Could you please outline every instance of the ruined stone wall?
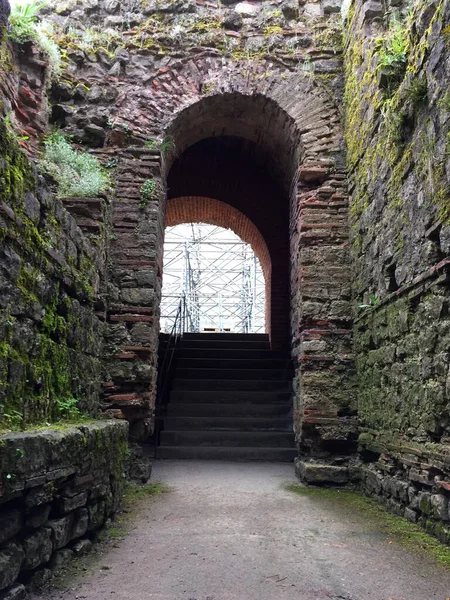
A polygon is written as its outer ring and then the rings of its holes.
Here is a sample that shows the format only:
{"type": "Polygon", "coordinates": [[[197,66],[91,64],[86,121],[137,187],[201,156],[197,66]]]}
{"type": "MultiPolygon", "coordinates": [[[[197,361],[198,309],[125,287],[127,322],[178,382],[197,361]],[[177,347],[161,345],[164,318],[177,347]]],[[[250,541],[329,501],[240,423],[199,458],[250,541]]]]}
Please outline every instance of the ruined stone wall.
{"type": "Polygon", "coordinates": [[[363,460],[363,482],[367,490],[385,500],[392,509],[422,524],[448,542],[450,471],[448,444],[450,432],[449,401],[449,238],[449,162],[450,106],[448,97],[450,6],[447,1],[382,3],[357,0],[351,7],[347,22],[345,103],[347,151],[351,197],[351,233],[354,262],[355,334],[359,391],[360,447],[363,460]]]}
{"type": "MultiPolygon", "coordinates": [[[[52,121],[80,141],[116,162],[117,197],[114,201],[110,289],[113,299],[108,316],[107,342],[109,355],[105,380],[104,405],[113,416],[130,419],[132,437],[143,440],[151,428],[151,414],[154,398],[165,201],[164,184],[177,157],[201,139],[220,136],[238,136],[253,143],[263,156],[260,168],[277,180],[280,192],[263,211],[253,198],[249,204],[254,214],[245,214],[261,232],[264,227],[254,219],[260,218],[266,229],[284,212],[286,225],[284,243],[286,264],[290,240],[290,293],[288,273],[276,284],[280,305],[272,305],[272,320],[282,332],[275,343],[287,347],[288,301],[291,305],[292,346],[296,369],[296,428],[304,454],[312,454],[318,462],[338,454],[337,467],[354,447],[356,421],[351,349],[346,182],[339,108],[342,96],[342,40],[338,0],[302,2],[221,3],[196,1],[140,2],[85,2],[73,0],[52,5],[46,10],[57,26],[57,39],[64,53],[64,74],[52,89],[52,121]],[[143,203],[144,183],[155,192],[143,203]],[[297,176],[300,163],[305,168],[301,179],[297,176]],[[86,22],[96,30],[84,31],[86,22]]],[[[232,195],[216,197],[197,189],[188,194],[230,202],[232,195]]],[[[272,267],[282,242],[273,233],[272,267]]],[[[245,213],[243,204],[234,207],[245,213]]]]}
{"type": "Polygon", "coordinates": [[[32,43],[16,44],[5,33],[4,24],[0,25],[0,247],[0,429],[15,429],[39,423],[47,423],[75,417],[83,413],[92,416],[99,415],[100,364],[106,281],[106,259],[107,237],[105,224],[108,220],[107,197],[57,199],[53,184],[46,180],[26,155],[38,160],[37,148],[38,136],[48,130],[47,89],[49,82],[49,67],[44,54],[32,43]]]}
{"type": "Polygon", "coordinates": [[[0,322],[0,392],[3,426],[19,426],[56,420],[63,418],[73,398],[79,411],[93,415],[98,414],[98,399],[100,380],[100,355],[102,339],[102,323],[96,313],[97,308],[101,311],[101,285],[104,268],[101,235],[97,236],[98,245],[94,245],[86,238],[62,202],[51,194],[34,167],[26,158],[16,141],[7,132],[4,124],[0,122],[0,136],[2,140],[0,167],[1,192],[0,207],[0,284],[2,291],[0,302],[1,313],[0,322]]]}
{"type": "Polygon", "coordinates": [[[114,515],[121,503],[124,483],[123,470],[127,446],[127,426],[124,422],[111,421],[80,426],[69,426],[56,431],[48,429],[32,433],[11,433],[1,438],[0,469],[0,598],[25,598],[25,589],[33,590],[45,583],[74,557],[88,551],[100,528],[114,515]]]}

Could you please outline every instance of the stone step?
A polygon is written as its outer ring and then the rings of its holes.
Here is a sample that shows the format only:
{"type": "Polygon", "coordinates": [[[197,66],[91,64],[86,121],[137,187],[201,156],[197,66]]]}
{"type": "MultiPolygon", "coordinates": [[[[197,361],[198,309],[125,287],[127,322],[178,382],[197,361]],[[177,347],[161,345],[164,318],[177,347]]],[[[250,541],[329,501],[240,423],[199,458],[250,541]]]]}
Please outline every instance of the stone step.
{"type": "Polygon", "coordinates": [[[229,447],[187,446],[177,446],[169,447],[161,446],[157,448],[156,457],[164,459],[188,459],[241,461],[250,460],[270,461],[287,462],[293,462],[297,455],[296,448],[268,447],[229,447]]]}
{"type": "Polygon", "coordinates": [[[183,340],[209,341],[213,340],[228,341],[262,341],[267,343],[269,342],[269,338],[268,334],[248,333],[244,334],[240,333],[216,332],[211,332],[207,333],[183,333],[183,340]]]}
{"type": "Polygon", "coordinates": [[[282,351],[272,351],[268,349],[240,349],[218,348],[206,348],[180,347],[177,351],[177,357],[180,359],[238,359],[252,360],[265,359],[279,359],[290,360],[290,356],[288,352],[282,351]]]}
{"type": "Polygon", "coordinates": [[[269,342],[262,340],[240,340],[218,339],[198,339],[182,339],[179,343],[180,349],[191,348],[199,348],[206,349],[210,348],[238,350],[244,349],[263,350],[270,350],[269,342]]]}
{"type": "Polygon", "coordinates": [[[208,369],[233,369],[241,370],[256,369],[259,371],[266,369],[283,369],[292,375],[292,370],[291,361],[287,359],[273,358],[231,358],[211,357],[207,355],[199,358],[191,357],[186,357],[178,358],[176,362],[177,369],[197,369],[201,368],[208,369]]]}
{"type": "Polygon", "coordinates": [[[246,405],[253,404],[257,405],[266,404],[282,404],[292,407],[291,393],[288,391],[265,391],[219,390],[196,390],[180,389],[170,391],[170,399],[169,406],[173,403],[192,403],[197,404],[201,403],[214,404],[239,404],[246,405]]]}
{"type": "Polygon", "coordinates": [[[261,379],[266,380],[284,380],[293,376],[292,370],[282,369],[247,369],[243,368],[239,369],[205,368],[180,368],[177,364],[176,369],[176,377],[181,379],[214,380],[255,380],[257,381],[261,379]]]}
{"type": "Polygon", "coordinates": [[[178,416],[166,417],[164,420],[164,429],[170,431],[269,431],[292,432],[292,418],[272,417],[237,417],[235,415],[226,417],[220,416],[178,416]]]}
{"type": "Polygon", "coordinates": [[[294,446],[294,434],[290,432],[228,431],[175,431],[163,430],[160,435],[160,442],[161,446],[209,446],[234,447],[246,447],[250,446],[263,447],[281,447],[288,448],[294,446]]]}
{"type": "Polygon", "coordinates": [[[230,404],[218,402],[211,403],[205,402],[201,403],[173,402],[168,403],[167,412],[168,417],[174,416],[187,417],[228,417],[236,419],[243,417],[261,417],[280,418],[285,417],[289,419],[292,426],[292,403],[283,405],[281,404],[239,403],[230,404]]]}
{"type": "Polygon", "coordinates": [[[265,380],[261,379],[257,380],[219,379],[198,379],[174,378],[172,390],[216,390],[220,391],[227,390],[256,391],[266,391],[289,392],[292,386],[292,381],[274,380],[265,380]]]}

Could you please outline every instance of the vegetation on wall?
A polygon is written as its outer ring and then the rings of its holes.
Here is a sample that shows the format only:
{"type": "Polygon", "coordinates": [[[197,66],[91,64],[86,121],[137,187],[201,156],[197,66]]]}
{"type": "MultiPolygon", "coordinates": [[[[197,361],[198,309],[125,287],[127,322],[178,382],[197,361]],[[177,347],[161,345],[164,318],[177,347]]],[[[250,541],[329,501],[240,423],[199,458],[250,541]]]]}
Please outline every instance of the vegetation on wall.
{"type": "MultiPolygon", "coordinates": [[[[355,227],[368,205],[370,195],[367,191],[369,182],[375,181],[381,165],[390,171],[390,179],[386,192],[388,205],[401,210],[402,202],[402,185],[414,164],[417,172],[424,171],[420,165],[424,163],[428,172],[425,177],[429,190],[430,202],[438,208],[440,219],[445,222],[449,219],[449,196],[443,175],[444,156],[439,157],[429,149],[436,146],[436,142],[424,144],[421,139],[425,133],[428,141],[429,134],[425,130],[438,131],[430,121],[430,107],[425,104],[428,93],[428,83],[422,67],[429,48],[430,37],[440,25],[444,3],[440,1],[425,32],[418,34],[416,24],[424,4],[416,2],[409,14],[400,21],[398,17],[390,22],[383,36],[368,38],[357,34],[358,22],[357,16],[350,11],[348,22],[346,57],[346,88],[345,93],[347,162],[357,185],[351,209],[355,227]],[[432,163],[432,174],[427,167],[432,163]]],[[[359,237],[354,236],[354,246],[360,243],[359,237]]],[[[448,123],[443,119],[444,129],[448,123]]]]}
{"type": "Polygon", "coordinates": [[[39,12],[46,4],[46,2],[40,3],[36,0],[32,0],[22,4],[14,4],[11,9],[9,38],[19,44],[23,44],[27,42],[33,42],[47,55],[52,79],[55,78],[60,74],[61,68],[61,54],[58,46],[52,38],[53,34],[53,28],[50,22],[40,21],[39,16],[39,12]]]}
{"type": "Polygon", "coordinates": [[[148,179],[142,184],[140,191],[140,195],[141,199],[140,201],[139,208],[143,209],[146,208],[151,200],[156,200],[161,192],[161,185],[157,180],[153,179],[148,179]]]}
{"type": "Polygon", "coordinates": [[[89,256],[78,248],[76,261],[73,256],[65,255],[66,235],[61,228],[61,206],[48,196],[43,207],[38,202],[40,185],[34,169],[21,150],[14,136],[9,133],[4,120],[0,120],[0,138],[3,142],[0,151],[0,179],[3,185],[2,199],[7,209],[0,224],[1,249],[4,255],[13,257],[12,267],[0,271],[0,281],[3,290],[0,314],[0,430],[24,428],[32,425],[84,419],[84,412],[94,415],[98,407],[92,404],[92,390],[95,386],[98,364],[90,354],[94,352],[96,341],[93,336],[94,318],[87,305],[92,302],[95,266],[89,256]],[[39,213],[39,221],[27,209],[27,199],[39,213]],[[58,256],[58,263],[51,259],[53,255],[58,256]]]}
{"type": "Polygon", "coordinates": [[[58,183],[58,196],[63,197],[73,196],[86,197],[95,197],[109,188],[110,180],[108,173],[102,168],[98,160],[93,156],[85,152],[75,149],[65,137],[58,132],[54,132],[46,139],[44,153],[39,165],[42,171],[52,177],[58,183]]]}

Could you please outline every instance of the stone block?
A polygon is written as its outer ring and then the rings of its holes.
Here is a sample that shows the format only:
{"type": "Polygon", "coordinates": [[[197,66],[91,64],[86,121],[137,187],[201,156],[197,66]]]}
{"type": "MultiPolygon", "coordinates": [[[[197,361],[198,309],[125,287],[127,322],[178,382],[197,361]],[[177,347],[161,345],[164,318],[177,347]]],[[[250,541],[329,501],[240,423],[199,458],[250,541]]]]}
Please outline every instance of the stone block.
{"type": "Polygon", "coordinates": [[[235,6],[235,10],[236,12],[244,17],[252,17],[256,15],[260,10],[260,6],[252,5],[246,2],[240,2],[235,6]]]}
{"type": "Polygon", "coordinates": [[[338,13],[340,12],[342,4],[342,0],[322,0],[322,6],[325,14],[338,13]]]}
{"type": "Polygon", "coordinates": [[[29,513],[26,518],[26,525],[29,527],[36,528],[40,527],[45,524],[48,519],[50,513],[51,507],[50,505],[41,505],[32,509],[29,513]]]}
{"type": "Polygon", "coordinates": [[[0,514],[0,544],[2,544],[6,541],[11,538],[19,532],[21,528],[22,524],[22,517],[20,512],[16,509],[10,509],[0,514]]]}
{"type": "Polygon", "coordinates": [[[106,505],[105,501],[101,501],[97,502],[88,507],[89,515],[89,525],[88,530],[97,529],[101,527],[105,521],[106,517],[106,505]]]}
{"type": "Polygon", "coordinates": [[[41,564],[48,562],[52,553],[53,547],[51,539],[51,528],[42,528],[34,533],[24,538],[23,543],[23,547],[25,555],[22,565],[22,569],[34,569],[41,564]]]}
{"type": "Polygon", "coordinates": [[[425,514],[426,515],[430,515],[431,511],[431,494],[428,492],[423,492],[423,491],[418,493],[418,506],[421,512],[425,514]]]}
{"type": "Polygon", "coordinates": [[[25,193],[24,207],[23,209],[25,214],[32,222],[37,223],[40,217],[40,203],[32,193],[29,191],[25,193]]]}
{"type": "Polygon", "coordinates": [[[89,523],[89,519],[88,510],[85,508],[79,509],[73,513],[74,517],[71,535],[71,539],[74,539],[83,536],[86,532],[88,528],[89,523]]]}
{"type": "Polygon", "coordinates": [[[48,485],[33,488],[28,492],[25,498],[25,506],[28,508],[43,504],[48,503],[53,499],[54,491],[52,487],[48,485]]]}
{"type": "Polygon", "coordinates": [[[56,572],[67,566],[72,559],[74,555],[73,551],[68,548],[64,548],[56,551],[52,556],[50,562],[50,567],[52,570],[52,572],[56,572]]]}
{"type": "Polygon", "coordinates": [[[25,600],[26,596],[26,590],[23,584],[17,583],[19,584],[15,584],[2,593],[0,591],[0,600],[25,600]]]}
{"type": "Polygon", "coordinates": [[[41,588],[49,582],[52,576],[52,571],[48,568],[43,568],[37,570],[32,573],[27,582],[27,587],[29,591],[33,592],[41,588]]]}
{"type": "Polygon", "coordinates": [[[83,539],[78,541],[77,541],[72,548],[75,555],[79,556],[83,555],[87,553],[91,550],[92,546],[92,542],[88,539],[83,539]]]}
{"type": "Polygon", "coordinates": [[[408,507],[406,507],[404,513],[404,518],[411,522],[416,523],[418,518],[417,514],[415,511],[408,507]]]}
{"type": "Polygon", "coordinates": [[[322,9],[321,5],[317,3],[307,2],[304,6],[303,10],[304,12],[305,17],[316,18],[318,18],[322,16],[322,9]]]}
{"type": "MultiPolygon", "coordinates": [[[[243,20],[240,14],[234,11],[225,17],[221,24],[224,29],[229,30],[236,31],[242,28],[243,24],[243,20]]],[[[139,280],[139,274],[138,276],[138,282],[139,280]]],[[[153,280],[154,282],[154,277],[153,280]]]]}
{"type": "Polygon", "coordinates": [[[431,497],[431,504],[432,514],[435,518],[446,521],[449,520],[449,502],[448,497],[441,494],[433,494],[431,497]]]}
{"type": "Polygon", "coordinates": [[[24,552],[22,546],[15,542],[10,542],[0,550],[0,590],[2,590],[14,583],[18,576],[24,556],[24,552]]]}
{"type": "Polygon", "coordinates": [[[349,476],[348,469],[345,467],[335,466],[317,463],[308,463],[300,460],[296,460],[295,467],[296,473],[299,478],[307,483],[320,485],[321,484],[346,484],[349,480],[349,476]]]}
{"type": "Polygon", "coordinates": [[[384,9],[382,3],[375,0],[369,0],[364,3],[360,15],[360,24],[367,22],[369,22],[374,19],[382,17],[384,14],[384,9]]]}
{"type": "Polygon", "coordinates": [[[54,548],[57,549],[61,548],[66,545],[71,538],[71,534],[73,522],[73,514],[71,514],[62,518],[48,521],[48,525],[52,531],[52,536],[54,548]]]}
{"type": "Polygon", "coordinates": [[[70,497],[65,497],[60,500],[59,507],[62,513],[66,514],[75,510],[76,509],[85,505],[87,501],[87,491],[80,493],[70,497]]]}

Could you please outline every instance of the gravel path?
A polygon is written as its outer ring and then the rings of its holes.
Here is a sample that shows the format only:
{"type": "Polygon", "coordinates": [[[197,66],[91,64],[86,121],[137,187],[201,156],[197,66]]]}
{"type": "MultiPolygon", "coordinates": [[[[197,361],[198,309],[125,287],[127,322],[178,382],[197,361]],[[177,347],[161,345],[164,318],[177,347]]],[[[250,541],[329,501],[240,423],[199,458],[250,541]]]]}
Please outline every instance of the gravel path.
{"type": "Polygon", "coordinates": [[[207,461],[158,461],[154,467],[153,479],[166,482],[173,491],[144,501],[130,525],[130,533],[96,561],[80,583],[68,590],[47,592],[35,599],[94,600],[431,600],[450,600],[450,573],[386,540],[386,536],[367,527],[362,518],[346,515],[331,506],[284,490],[283,483],[295,481],[292,465],[268,463],[231,463],[207,461]]]}

